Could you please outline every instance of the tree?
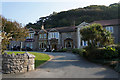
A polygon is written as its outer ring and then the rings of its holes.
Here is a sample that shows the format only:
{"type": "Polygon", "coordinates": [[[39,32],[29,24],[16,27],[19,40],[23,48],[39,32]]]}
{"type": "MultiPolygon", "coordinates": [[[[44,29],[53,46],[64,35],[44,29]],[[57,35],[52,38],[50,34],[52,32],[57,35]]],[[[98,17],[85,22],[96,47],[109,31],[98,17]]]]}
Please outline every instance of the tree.
{"type": "Polygon", "coordinates": [[[116,19],[120,18],[119,11],[120,13],[120,4],[116,3],[117,4],[111,4],[110,6],[98,5],[93,5],[82,8],[79,8],[66,11],[58,12],[59,13],[53,12],[53,13],[49,15],[44,17],[40,17],[38,21],[35,23],[26,25],[26,27],[31,27],[35,29],[40,29],[44,21],[44,24],[45,28],[49,28],[62,27],[69,26],[73,26],[73,22],[75,22],[75,25],[78,25],[84,21],[90,23],[97,20],[103,20],[116,19]]]}
{"type": "Polygon", "coordinates": [[[2,38],[1,46],[2,44],[1,48],[2,47],[1,51],[3,54],[4,50],[8,49],[7,48],[8,43],[9,44],[10,39],[12,39],[12,38],[10,33],[6,34],[6,32],[2,32],[2,36],[1,34],[2,38]]]}
{"type": "Polygon", "coordinates": [[[25,27],[21,27],[23,26],[19,23],[15,21],[14,22],[10,21],[5,18],[1,16],[0,17],[2,21],[2,24],[1,22],[0,26],[2,26],[2,28],[1,33],[0,33],[2,38],[1,43],[2,44],[1,48],[2,52],[7,49],[7,45],[10,44],[10,40],[19,41],[24,41],[25,39],[28,35],[28,31],[25,27]]]}
{"type": "Polygon", "coordinates": [[[88,41],[88,46],[96,47],[99,42],[101,45],[106,45],[114,43],[113,42],[113,37],[112,37],[110,32],[104,29],[101,24],[97,24],[95,23],[88,26],[84,27],[80,30],[80,32],[82,36],[82,40],[87,41],[88,41]]]}

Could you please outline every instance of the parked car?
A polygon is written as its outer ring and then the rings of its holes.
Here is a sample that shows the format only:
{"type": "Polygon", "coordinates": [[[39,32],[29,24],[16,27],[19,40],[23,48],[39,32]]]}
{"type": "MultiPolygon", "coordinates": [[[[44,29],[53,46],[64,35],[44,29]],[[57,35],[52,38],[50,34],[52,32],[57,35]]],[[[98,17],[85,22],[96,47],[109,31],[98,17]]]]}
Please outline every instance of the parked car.
{"type": "Polygon", "coordinates": [[[11,48],[11,50],[15,51],[19,51],[20,50],[20,46],[13,46],[15,47],[11,48]]]}
{"type": "Polygon", "coordinates": [[[26,48],[22,48],[22,51],[33,51],[31,48],[27,47],[26,48]]]}
{"type": "Polygon", "coordinates": [[[30,47],[26,47],[26,51],[33,51],[30,47]]]}

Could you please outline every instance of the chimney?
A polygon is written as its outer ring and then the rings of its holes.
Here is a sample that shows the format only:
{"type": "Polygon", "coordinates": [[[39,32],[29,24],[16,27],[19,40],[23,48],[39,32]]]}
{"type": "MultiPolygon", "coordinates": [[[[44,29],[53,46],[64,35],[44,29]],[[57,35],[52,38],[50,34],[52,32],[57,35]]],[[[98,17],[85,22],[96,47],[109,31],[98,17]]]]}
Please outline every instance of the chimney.
{"type": "Polygon", "coordinates": [[[42,25],[41,29],[44,29],[44,25],[42,25]]]}

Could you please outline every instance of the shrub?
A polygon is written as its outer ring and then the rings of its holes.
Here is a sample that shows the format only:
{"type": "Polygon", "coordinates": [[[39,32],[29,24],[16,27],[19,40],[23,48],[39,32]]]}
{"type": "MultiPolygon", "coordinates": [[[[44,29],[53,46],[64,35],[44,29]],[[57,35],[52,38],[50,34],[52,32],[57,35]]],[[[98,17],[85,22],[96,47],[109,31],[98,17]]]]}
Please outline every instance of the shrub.
{"type": "Polygon", "coordinates": [[[67,52],[67,48],[63,48],[63,49],[58,50],[58,52],[67,52]]]}
{"type": "Polygon", "coordinates": [[[76,48],[72,50],[72,53],[75,53],[81,55],[79,56],[83,56],[84,52],[85,54],[85,49],[78,49],[76,48]]]}
{"type": "Polygon", "coordinates": [[[68,51],[67,48],[62,48],[64,49],[54,50],[51,52],[67,52],[68,51]]]}
{"type": "Polygon", "coordinates": [[[85,47],[86,51],[85,57],[86,56],[87,58],[94,59],[107,59],[118,58],[118,51],[113,47],[108,46],[105,48],[106,47],[102,48],[89,47],[85,47]]]}
{"type": "Polygon", "coordinates": [[[118,55],[120,58],[120,45],[118,45],[115,47],[119,54],[118,55]]]}
{"type": "Polygon", "coordinates": [[[72,50],[72,53],[79,53],[79,49],[76,48],[72,50]]]}
{"type": "Polygon", "coordinates": [[[104,58],[107,59],[117,58],[118,56],[118,51],[113,47],[107,46],[105,49],[104,58]]]}

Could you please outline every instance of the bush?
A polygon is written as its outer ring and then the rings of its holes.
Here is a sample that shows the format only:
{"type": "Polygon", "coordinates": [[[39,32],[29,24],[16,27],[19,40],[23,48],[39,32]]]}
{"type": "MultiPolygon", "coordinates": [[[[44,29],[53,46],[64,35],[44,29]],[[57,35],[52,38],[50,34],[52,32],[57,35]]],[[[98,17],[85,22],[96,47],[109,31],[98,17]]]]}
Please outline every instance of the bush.
{"type": "Polygon", "coordinates": [[[100,48],[91,47],[87,46],[86,48],[85,46],[86,54],[83,55],[87,58],[94,59],[101,59],[103,56],[103,52],[104,50],[100,48]]]}
{"type": "Polygon", "coordinates": [[[63,48],[63,49],[58,50],[58,52],[67,52],[67,48],[63,48]]]}
{"type": "Polygon", "coordinates": [[[72,53],[77,53],[78,54],[79,53],[79,49],[76,48],[72,50],[72,53]]]}
{"type": "Polygon", "coordinates": [[[26,51],[26,49],[24,48],[22,48],[22,51],[26,51]]]}
{"type": "Polygon", "coordinates": [[[118,56],[118,51],[113,47],[107,46],[105,49],[104,58],[107,59],[117,58],[118,56]]]}
{"type": "Polygon", "coordinates": [[[28,51],[32,51],[32,49],[28,47],[26,47],[27,52],[28,51]]]}
{"type": "Polygon", "coordinates": [[[108,46],[105,48],[106,47],[102,48],[88,47],[84,48],[86,49],[86,54],[84,55],[88,58],[93,59],[107,59],[118,58],[118,51],[113,47],[108,46]]]}
{"type": "Polygon", "coordinates": [[[72,50],[72,53],[75,53],[81,55],[79,56],[83,56],[85,52],[85,49],[78,49],[76,48],[72,50]]]}
{"type": "Polygon", "coordinates": [[[118,45],[115,47],[119,54],[118,55],[120,58],[120,45],[118,45]]]}

